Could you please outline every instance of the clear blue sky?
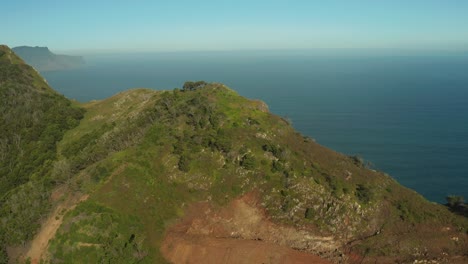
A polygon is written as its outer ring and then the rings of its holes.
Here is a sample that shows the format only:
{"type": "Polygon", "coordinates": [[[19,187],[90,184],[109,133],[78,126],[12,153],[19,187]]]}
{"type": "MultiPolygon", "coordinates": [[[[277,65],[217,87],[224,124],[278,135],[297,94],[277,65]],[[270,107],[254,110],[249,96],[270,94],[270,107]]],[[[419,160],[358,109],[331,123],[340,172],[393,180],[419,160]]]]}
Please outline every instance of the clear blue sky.
{"type": "Polygon", "coordinates": [[[233,1],[219,0],[129,0],[125,1],[83,0],[78,1],[26,0],[11,0],[0,3],[2,26],[0,32],[0,42],[13,47],[19,45],[46,46],[56,51],[102,50],[117,51],[121,50],[134,51],[215,50],[346,48],[367,48],[468,50],[468,0],[344,0],[340,1],[328,0],[237,0],[233,1]]]}

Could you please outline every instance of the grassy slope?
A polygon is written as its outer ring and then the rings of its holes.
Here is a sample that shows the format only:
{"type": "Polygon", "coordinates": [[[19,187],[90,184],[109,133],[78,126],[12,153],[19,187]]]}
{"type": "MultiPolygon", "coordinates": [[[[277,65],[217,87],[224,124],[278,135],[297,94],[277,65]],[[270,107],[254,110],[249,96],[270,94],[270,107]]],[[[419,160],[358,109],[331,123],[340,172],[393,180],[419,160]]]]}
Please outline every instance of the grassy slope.
{"type": "Polygon", "coordinates": [[[189,92],[173,91],[159,92],[148,90],[134,90],[122,93],[106,100],[86,104],[87,113],[80,125],[67,133],[58,147],[61,159],[80,173],[70,178],[69,185],[78,191],[91,193],[90,199],[65,217],[65,221],[50,248],[52,260],[96,261],[125,259],[125,263],[138,262],[165,262],[158,250],[166,227],[183,214],[188,203],[209,199],[221,206],[241,194],[255,189],[261,193],[262,203],[273,220],[293,226],[315,230],[319,234],[332,234],[343,243],[343,252],[353,251],[373,257],[380,256],[403,260],[410,260],[417,257],[436,258],[441,256],[466,254],[466,240],[467,220],[452,214],[445,207],[428,202],[418,194],[401,186],[385,174],[367,169],[357,160],[329,150],[300,135],[282,119],[267,112],[261,102],[249,101],[222,85],[213,84],[203,89],[189,92]],[[105,219],[96,220],[102,210],[109,217],[119,219],[114,226],[108,226],[105,219]],[[117,238],[110,243],[109,234],[117,238]],[[128,250],[128,243],[135,244],[128,250]],[[90,225],[91,221],[102,224],[90,225]]]}

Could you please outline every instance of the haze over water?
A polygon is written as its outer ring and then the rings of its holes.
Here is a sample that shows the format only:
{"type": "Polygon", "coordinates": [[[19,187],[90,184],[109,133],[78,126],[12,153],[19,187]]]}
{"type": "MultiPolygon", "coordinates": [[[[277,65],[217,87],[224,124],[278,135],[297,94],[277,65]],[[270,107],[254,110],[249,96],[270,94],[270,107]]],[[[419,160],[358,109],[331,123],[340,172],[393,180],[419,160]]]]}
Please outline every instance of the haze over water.
{"type": "Polygon", "coordinates": [[[444,202],[444,197],[451,194],[468,196],[468,54],[441,54],[437,55],[417,54],[370,55],[336,54],[321,55],[298,51],[294,52],[218,52],[99,55],[86,57],[87,67],[77,70],[43,73],[50,85],[65,96],[82,101],[102,99],[129,88],[142,87],[163,90],[179,87],[187,80],[202,80],[224,83],[244,96],[265,101],[273,113],[291,118],[294,127],[304,134],[316,139],[318,143],[350,155],[356,154],[373,163],[375,168],[389,174],[404,185],[416,190],[431,201],[444,202]]]}

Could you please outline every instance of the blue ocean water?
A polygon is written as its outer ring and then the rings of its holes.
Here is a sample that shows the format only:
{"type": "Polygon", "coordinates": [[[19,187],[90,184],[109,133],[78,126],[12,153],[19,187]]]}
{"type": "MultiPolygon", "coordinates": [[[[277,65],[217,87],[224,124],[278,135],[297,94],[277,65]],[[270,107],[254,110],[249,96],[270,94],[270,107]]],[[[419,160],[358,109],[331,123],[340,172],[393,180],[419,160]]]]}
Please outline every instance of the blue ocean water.
{"type": "Polygon", "coordinates": [[[306,52],[200,52],[196,53],[176,53],[109,55],[86,56],[87,66],[83,69],[55,72],[47,72],[43,74],[53,88],[68,97],[82,101],[106,98],[120,91],[138,87],[161,89],[170,89],[181,86],[185,80],[203,80],[224,83],[244,96],[265,101],[273,113],[288,117],[300,132],[314,138],[321,144],[340,152],[352,155],[357,154],[374,164],[375,168],[388,173],[404,185],[417,191],[432,201],[443,202],[446,195],[461,195],[468,199],[468,54],[395,54],[391,55],[373,54],[362,55],[350,54],[310,54],[306,52]]]}

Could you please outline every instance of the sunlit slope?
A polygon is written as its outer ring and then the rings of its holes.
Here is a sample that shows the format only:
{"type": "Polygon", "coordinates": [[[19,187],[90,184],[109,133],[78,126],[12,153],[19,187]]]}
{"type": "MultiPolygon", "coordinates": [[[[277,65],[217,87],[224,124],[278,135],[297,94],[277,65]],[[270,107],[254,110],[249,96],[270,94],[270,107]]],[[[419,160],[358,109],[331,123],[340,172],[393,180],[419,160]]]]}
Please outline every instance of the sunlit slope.
{"type": "MultiPolygon", "coordinates": [[[[297,249],[319,255],[334,261],[345,261],[356,254],[368,260],[383,259],[415,260],[415,252],[424,251],[420,258],[433,259],[466,254],[466,219],[453,215],[443,206],[430,203],[418,194],[401,186],[387,175],[366,168],[360,159],[343,155],[316,144],[313,140],[298,133],[283,119],[268,112],[266,105],[261,102],[248,100],[221,84],[209,84],[201,88],[190,91],[177,90],[160,92],[140,89],[125,92],[108,99],[86,104],[87,113],[80,125],[67,133],[59,146],[61,161],[74,171],[69,184],[77,191],[90,194],[90,198],[76,209],[81,211],[66,215],[62,226],[49,249],[51,259],[65,260],[82,255],[84,261],[92,253],[96,258],[130,259],[134,261],[161,262],[163,258],[159,250],[163,242],[165,232],[176,220],[184,215],[188,205],[200,201],[208,201],[218,207],[226,206],[235,199],[249,193],[255,193],[258,207],[263,208],[271,222],[305,231],[312,239],[296,238],[285,242],[297,249]],[[104,219],[96,220],[101,211],[124,222],[112,226],[104,219]],[[332,237],[332,241],[316,244],[317,237],[327,238],[332,237]],[[103,247],[102,241],[111,241],[110,233],[119,238],[103,247]],[[129,243],[134,243],[131,250],[121,246],[129,243]],[[90,244],[102,246],[81,246],[90,244]]],[[[241,234],[237,239],[252,239],[241,234]]],[[[258,238],[269,241],[270,236],[258,238]]]]}
{"type": "Polygon", "coordinates": [[[222,84],[198,82],[185,84],[183,89],[164,91],[137,89],[126,91],[105,100],[76,105],[54,92],[40,76],[3,45],[0,52],[1,131],[0,140],[0,173],[2,190],[0,232],[3,249],[1,263],[6,261],[6,248],[11,263],[30,261],[34,263],[142,263],[187,262],[204,259],[211,263],[266,262],[275,263],[309,261],[344,263],[411,263],[417,260],[436,260],[449,263],[467,262],[467,219],[453,214],[444,206],[431,203],[415,192],[403,187],[385,173],[370,170],[360,158],[346,156],[319,145],[312,139],[299,134],[286,120],[271,113],[263,102],[246,99],[222,84]],[[251,248],[258,248],[262,254],[255,253],[251,248]]]}

